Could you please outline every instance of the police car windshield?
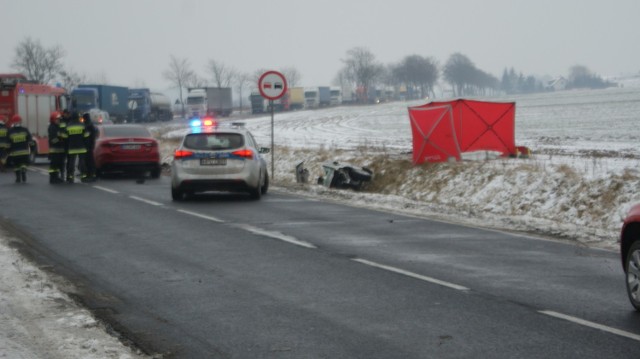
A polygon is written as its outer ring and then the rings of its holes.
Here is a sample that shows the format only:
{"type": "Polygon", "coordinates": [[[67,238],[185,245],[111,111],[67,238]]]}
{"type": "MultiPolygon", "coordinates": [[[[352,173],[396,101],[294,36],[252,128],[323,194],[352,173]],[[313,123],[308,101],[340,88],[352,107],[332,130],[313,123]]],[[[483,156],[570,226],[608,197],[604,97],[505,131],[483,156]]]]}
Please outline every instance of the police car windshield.
{"type": "Polygon", "coordinates": [[[144,127],[136,125],[109,125],[103,127],[103,132],[105,137],[151,137],[149,131],[144,127]]]}

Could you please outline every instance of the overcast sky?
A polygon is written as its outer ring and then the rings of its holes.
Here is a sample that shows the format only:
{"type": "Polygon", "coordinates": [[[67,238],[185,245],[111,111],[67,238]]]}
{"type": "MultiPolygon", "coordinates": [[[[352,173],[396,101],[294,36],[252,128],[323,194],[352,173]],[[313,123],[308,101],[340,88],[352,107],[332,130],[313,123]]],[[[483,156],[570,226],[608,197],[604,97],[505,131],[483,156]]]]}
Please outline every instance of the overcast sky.
{"type": "Polygon", "coordinates": [[[434,58],[443,65],[452,53],[459,52],[469,57],[479,69],[500,77],[505,66],[528,75],[566,76],[571,65],[581,64],[601,76],[640,73],[640,0],[438,0],[183,0],[0,0],[0,22],[3,34],[0,39],[0,72],[10,72],[16,45],[28,37],[38,40],[46,47],[60,45],[66,52],[64,63],[69,69],[92,78],[107,78],[110,84],[128,86],[146,86],[159,91],[171,87],[161,74],[168,68],[170,55],[188,59],[194,70],[204,77],[211,78],[205,66],[210,58],[251,74],[262,68],[279,70],[284,67],[294,67],[301,73],[301,86],[330,85],[340,68],[348,50],[355,47],[366,47],[384,64],[399,62],[405,56],[415,54],[434,58]]]}

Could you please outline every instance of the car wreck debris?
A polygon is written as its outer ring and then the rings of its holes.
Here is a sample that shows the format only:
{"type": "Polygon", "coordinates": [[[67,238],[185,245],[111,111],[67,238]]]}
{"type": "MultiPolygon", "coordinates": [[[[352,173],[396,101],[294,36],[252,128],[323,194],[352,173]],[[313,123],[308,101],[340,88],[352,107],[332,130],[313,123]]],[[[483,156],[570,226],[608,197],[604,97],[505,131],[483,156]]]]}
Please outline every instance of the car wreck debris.
{"type": "Polygon", "coordinates": [[[318,178],[318,184],[331,188],[348,189],[361,190],[365,184],[371,181],[373,174],[371,170],[365,167],[361,167],[340,163],[336,161],[324,163],[322,166],[324,171],[324,176],[318,178]]]}

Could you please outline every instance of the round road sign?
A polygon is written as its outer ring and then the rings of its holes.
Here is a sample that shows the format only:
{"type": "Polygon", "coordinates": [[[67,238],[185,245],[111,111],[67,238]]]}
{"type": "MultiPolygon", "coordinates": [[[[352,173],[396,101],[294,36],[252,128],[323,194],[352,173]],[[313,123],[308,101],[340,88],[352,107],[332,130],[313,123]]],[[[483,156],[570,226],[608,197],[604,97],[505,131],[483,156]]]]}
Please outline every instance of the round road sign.
{"type": "Polygon", "coordinates": [[[287,83],[285,77],[280,73],[276,71],[266,71],[260,78],[258,82],[258,87],[261,95],[265,98],[269,100],[275,100],[280,98],[286,93],[287,89],[287,83]]]}

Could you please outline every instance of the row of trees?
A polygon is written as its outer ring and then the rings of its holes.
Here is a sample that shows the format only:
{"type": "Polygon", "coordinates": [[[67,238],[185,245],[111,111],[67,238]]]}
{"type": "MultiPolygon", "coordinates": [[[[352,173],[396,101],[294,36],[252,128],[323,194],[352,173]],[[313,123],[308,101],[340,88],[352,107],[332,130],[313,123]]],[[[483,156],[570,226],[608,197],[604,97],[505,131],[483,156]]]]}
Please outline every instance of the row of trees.
{"type": "MultiPolygon", "coordinates": [[[[546,85],[533,76],[525,76],[512,68],[504,70],[501,80],[480,69],[466,56],[460,53],[453,53],[442,67],[434,58],[417,55],[406,56],[397,63],[385,65],[378,61],[375,56],[368,48],[356,47],[347,51],[346,56],[342,61],[343,67],[339,70],[332,84],[352,88],[371,89],[377,86],[391,86],[405,89],[409,98],[435,97],[435,88],[440,82],[441,78],[451,86],[452,96],[492,95],[498,93],[512,94],[537,92],[546,90],[546,85]]],[[[163,72],[163,77],[180,91],[180,100],[184,98],[183,90],[192,87],[212,86],[223,87],[233,87],[242,102],[245,91],[256,84],[260,75],[268,69],[259,69],[251,73],[246,73],[212,59],[208,61],[205,69],[209,76],[202,76],[193,70],[188,59],[171,56],[168,69],[163,72]]],[[[87,81],[87,77],[64,67],[62,60],[66,52],[59,45],[47,49],[38,41],[29,37],[17,45],[13,64],[13,68],[25,74],[28,79],[41,83],[60,82],[65,88],[73,88],[78,84],[87,81]]],[[[567,88],[601,88],[615,85],[590,72],[585,66],[578,65],[571,68],[567,83],[567,88]]],[[[302,77],[296,67],[286,67],[279,70],[286,76],[290,87],[298,86],[302,77]]],[[[102,76],[102,82],[106,83],[106,76],[102,76]]]]}

